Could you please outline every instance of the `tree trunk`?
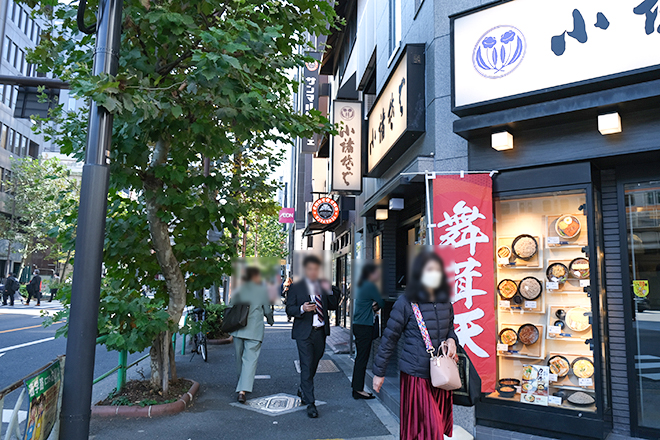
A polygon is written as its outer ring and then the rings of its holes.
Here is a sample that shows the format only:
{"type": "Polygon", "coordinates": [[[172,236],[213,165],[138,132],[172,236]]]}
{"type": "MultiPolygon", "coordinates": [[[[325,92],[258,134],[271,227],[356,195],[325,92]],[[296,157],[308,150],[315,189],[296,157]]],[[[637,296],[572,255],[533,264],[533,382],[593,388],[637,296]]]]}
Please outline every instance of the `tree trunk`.
{"type": "MultiPolygon", "coordinates": [[[[172,326],[177,328],[186,304],[186,297],[187,289],[184,276],[172,248],[168,224],[162,221],[158,214],[162,208],[156,201],[158,195],[162,194],[164,190],[163,182],[155,176],[154,172],[156,168],[166,163],[169,150],[169,143],[160,139],[156,144],[148,173],[143,177],[143,186],[145,190],[145,201],[147,216],[152,244],[160,267],[166,283],[167,290],[169,295],[168,312],[172,326]]],[[[170,376],[171,337],[172,333],[168,331],[161,335],[159,340],[154,341],[152,348],[152,383],[160,382],[164,392],[166,392],[170,376]],[[154,373],[160,373],[160,377],[154,377],[154,373]],[[154,351],[158,352],[157,356],[153,356],[154,351]]]]}
{"type": "Polygon", "coordinates": [[[67,265],[71,257],[72,250],[69,250],[66,257],[65,262],[62,268],[60,275],[60,281],[62,281],[62,283],[65,279],[65,277],[67,265]]]}

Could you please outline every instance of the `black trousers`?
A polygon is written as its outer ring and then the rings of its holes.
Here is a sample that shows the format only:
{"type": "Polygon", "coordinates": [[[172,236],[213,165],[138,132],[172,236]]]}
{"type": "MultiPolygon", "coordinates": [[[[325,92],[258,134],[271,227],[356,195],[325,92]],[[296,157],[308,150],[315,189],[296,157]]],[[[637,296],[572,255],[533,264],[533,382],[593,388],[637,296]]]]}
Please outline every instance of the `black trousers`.
{"type": "Polygon", "coordinates": [[[50,297],[49,302],[53,302],[52,301],[55,295],[58,291],[58,289],[56,288],[51,288],[50,291],[50,297]]]}
{"type": "Polygon", "coordinates": [[[2,301],[3,305],[7,305],[7,299],[9,299],[9,303],[13,306],[14,304],[14,300],[15,292],[9,292],[6,290],[4,290],[2,296],[2,301]]]}
{"type": "Polygon", "coordinates": [[[356,345],[356,355],[352,379],[352,387],[355,392],[361,392],[364,390],[366,370],[371,351],[373,334],[373,326],[354,324],[352,327],[356,345]]]}
{"type": "Polygon", "coordinates": [[[305,339],[300,339],[296,340],[299,355],[300,367],[301,371],[300,376],[300,388],[302,403],[306,405],[315,403],[314,388],[314,379],[319,362],[324,354],[325,348],[326,337],[324,328],[322,327],[318,330],[312,329],[309,337],[305,339]]]}
{"type": "Polygon", "coordinates": [[[28,304],[33,296],[37,301],[37,303],[40,303],[41,297],[41,291],[37,292],[33,295],[30,293],[28,293],[27,302],[28,304]]]}

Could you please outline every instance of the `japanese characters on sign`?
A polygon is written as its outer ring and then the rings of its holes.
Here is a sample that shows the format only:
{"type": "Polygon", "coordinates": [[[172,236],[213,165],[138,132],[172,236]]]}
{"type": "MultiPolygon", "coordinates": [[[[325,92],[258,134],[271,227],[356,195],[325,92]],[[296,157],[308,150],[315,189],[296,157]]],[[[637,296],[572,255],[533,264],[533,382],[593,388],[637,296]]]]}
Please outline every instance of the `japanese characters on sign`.
{"type": "Polygon", "coordinates": [[[29,399],[29,404],[28,419],[26,427],[25,436],[25,440],[44,440],[48,438],[55,424],[58,413],[59,393],[60,395],[62,372],[62,360],[58,359],[43,371],[25,381],[29,399]]]}
{"type": "Polygon", "coordinates": [[[368,118],[368,130],[366,138],[367,158],[367,170],[370,175],[382,174],[382,168],[390,164],[425,131],[424,60],[424,46],[408,45],[382,90],[377,100],[371,109],[368,118]]]}
{"type": "MultiPolygon", "coordinates": [[[[303,78],[301,79],[302,87],[302,92],[301,96],[302,102],[302,113],[307,114],[313,109],[319,109],[319,95],[320,91],[319,76],[321,54],[318,52],[308,52],[306,55],[314,58],[317,61],[311,62],[306,62],[303,71],[303,78]]],[[[319,145],[319,138],[316,133],[310,138],[302,138],[302,144],[301,151],[304,153],[317,153],[319,145]]]]}
{"type": "Polygon", "coordinates": [[[345,101],[334,101],[334,123],[338,133],[333,139],[331,159],[331,190],[335,192],[360,192],[362,181],[362,152],[361,147],[362,131],[361,102],[345,101]]]}
{"type": "Polygon", "coordinates": [[[446,261],[448,271],[454,278],[454,320],[455,330],[460,342],[470,357],[480,375],[482,382],[482,391],[490,392],[494,391],[496,379],[496,345],[497,341],[494,308],[493,225],[492,181],[488,173],[461,177],[453,175],[436,177],[433,183],[433,230],[434,244],[444,248],[451,248],[449,254],[454,261],[446,261]]]}
{"type": "Polygon", "coordinates": [[[660,19],[658,15],[659,0],[559,0],[540,2],[536,0],[518,0],[502,3],[453,19],[454,87],[454,104],[457,108],[573,84],[660,65],[660,51],[655,50],[660,44],[660,19]]]}

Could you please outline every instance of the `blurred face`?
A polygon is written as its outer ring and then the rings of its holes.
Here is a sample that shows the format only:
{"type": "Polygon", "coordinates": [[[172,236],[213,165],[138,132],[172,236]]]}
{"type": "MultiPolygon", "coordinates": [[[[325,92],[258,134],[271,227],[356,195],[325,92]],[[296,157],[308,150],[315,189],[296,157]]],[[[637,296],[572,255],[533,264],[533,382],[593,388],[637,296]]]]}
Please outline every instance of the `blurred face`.
{"type": "Polygon", "coordinates": [[[260,284],[262,281],[261,275],[260,274],[256,274],[252,277],[251,281],[256,284],[260,284]]]}
{"type": "Polygon", "coordinates": [[[305,273],[305,277],[311,281],[315,281],[319,278],[320,272],[320,265],[310,262],[304,268],[305,273]]]}
{"type": "Polygon", "coordinates": [[[378,268],[370,275],[369,280],[370,281],[373,283],[377,283],[381,278],[381,272],[380,268],[378,268]]]}
{"type": "Polygon", "coordinates": [[[439,288],[441,284],[443,279],[443,275],[441,265],[437,261],[431,260],[424,266],[421,278],[421,284],[426,288],[432,290],[439,288]]]}

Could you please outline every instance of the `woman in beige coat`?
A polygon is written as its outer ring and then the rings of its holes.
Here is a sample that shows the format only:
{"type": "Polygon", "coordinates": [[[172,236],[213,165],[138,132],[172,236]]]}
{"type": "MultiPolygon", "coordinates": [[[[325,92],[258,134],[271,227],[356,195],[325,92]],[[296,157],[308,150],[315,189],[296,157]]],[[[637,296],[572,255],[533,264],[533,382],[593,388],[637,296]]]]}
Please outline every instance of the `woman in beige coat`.
{"type": "Polygon", "coordinates": [[[266,317],[268,324],[273,325],[274,321],[273,314],[268,297],[267,289],[262,283],[260,272],[258,268],[251,267],[246,269],[244,284],[232,295],[230,306],[236,303],[249,303],[250,309],[246,326],[231,333],[236,353],[236,359],[239,376],[239,380],[236,388],[239,402],[246,403],[246,392],[252,392],[257,365],[265,330],[264,317],[266,317]]]}

